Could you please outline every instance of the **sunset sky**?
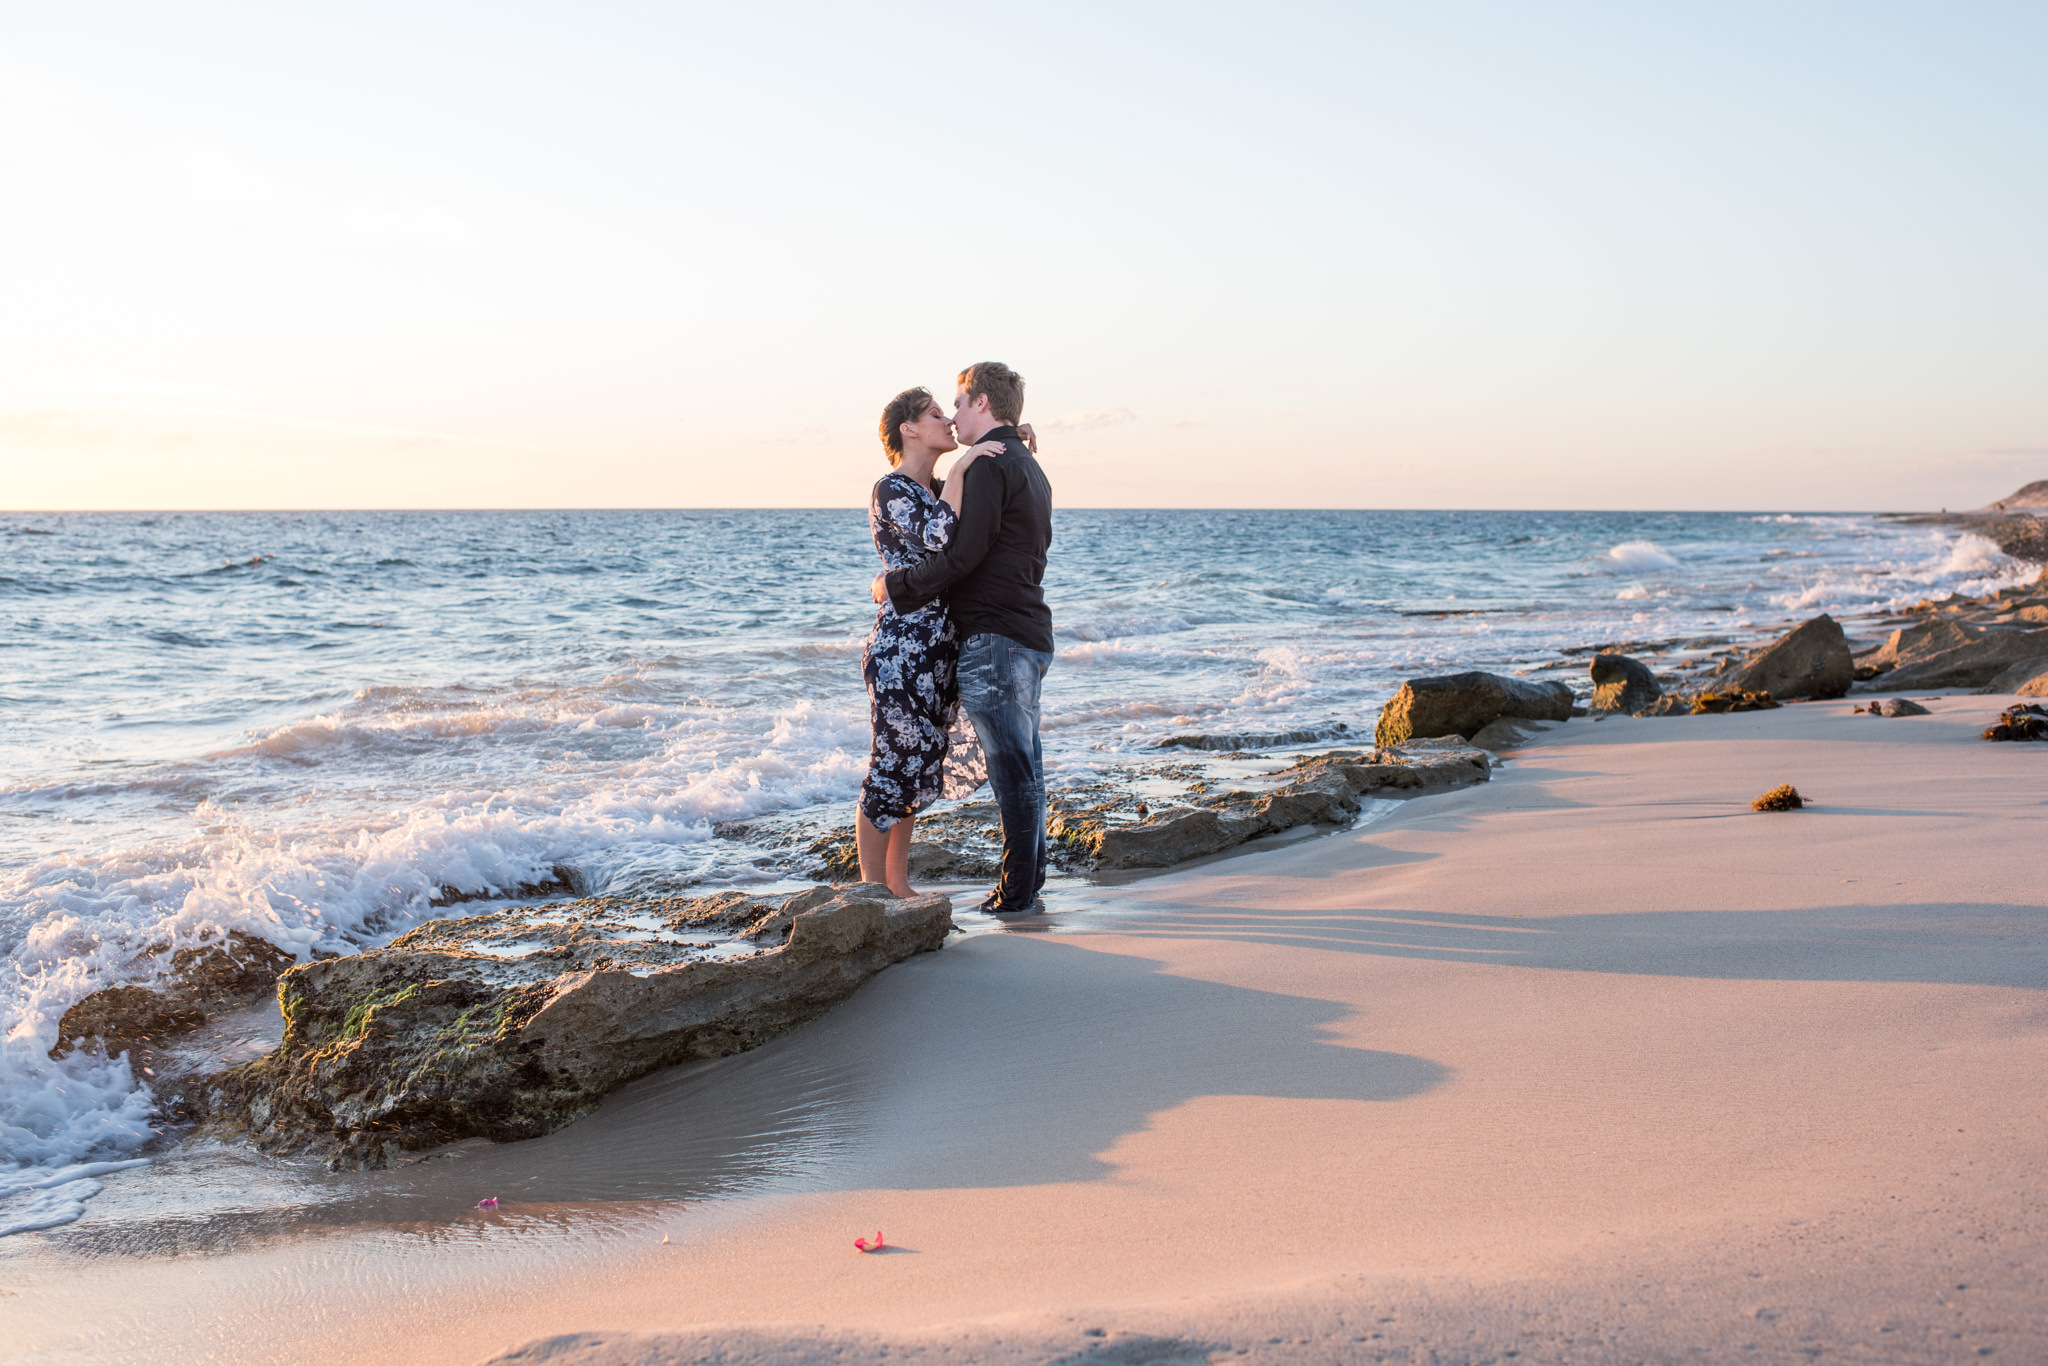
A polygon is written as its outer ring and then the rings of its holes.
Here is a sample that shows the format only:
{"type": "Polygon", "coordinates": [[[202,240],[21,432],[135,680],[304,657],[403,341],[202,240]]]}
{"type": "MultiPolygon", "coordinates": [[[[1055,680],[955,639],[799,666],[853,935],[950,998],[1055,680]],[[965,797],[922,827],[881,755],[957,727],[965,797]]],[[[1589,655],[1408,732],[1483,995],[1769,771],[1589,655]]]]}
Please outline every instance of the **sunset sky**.
{"type": "Polygon", "coordinates": [[[990,357],[1022,370],[1058,501],[1066,506],[1868,508],[1978,505],[2048,472],[2048,6],[2028,4],[1020,4],[677,4],[13,5],[0,13],[0,508],[858,506],[883,466],[873,424],[891,394],[990,357]]]}

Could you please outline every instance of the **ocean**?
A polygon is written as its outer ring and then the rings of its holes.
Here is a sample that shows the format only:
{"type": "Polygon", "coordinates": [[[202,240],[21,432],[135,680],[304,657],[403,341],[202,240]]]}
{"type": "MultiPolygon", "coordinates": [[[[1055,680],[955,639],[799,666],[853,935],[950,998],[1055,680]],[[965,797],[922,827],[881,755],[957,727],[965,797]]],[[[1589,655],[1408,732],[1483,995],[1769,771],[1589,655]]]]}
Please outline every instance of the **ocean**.
{"type": "MultiPolygon", "coordinates": [[[[743,823],[766,816],[821,833],[849,821],[868,746],[860,660],[876,563],[863,511],[0,514],[0,1229],[74,1216],[96,1167],[148,1151],[154,1097],[123,1059],[47,1058],[65,1008],[179,942],[240,928],[304,955],[379,945],[425,918],[562,875],[587,892],[787,885],[806,871],[788,844],[749,838],[743,823]]],[[[1846,621],[1950,591],[1980,593],[2036,573],[1972,534],[1858,516],[1666,513],[1074,511],[1060,512],[1046,583],[1059,647],[1043,696],[1048,782],[1056,792],[1160,757],[1160,740],[1187,735],[1362,737],[1403,677],[1472,668],[1568,679],[1584,690],[1586,647],[1614,644],[1676,666],[1826,610],[1846,621]]]]}

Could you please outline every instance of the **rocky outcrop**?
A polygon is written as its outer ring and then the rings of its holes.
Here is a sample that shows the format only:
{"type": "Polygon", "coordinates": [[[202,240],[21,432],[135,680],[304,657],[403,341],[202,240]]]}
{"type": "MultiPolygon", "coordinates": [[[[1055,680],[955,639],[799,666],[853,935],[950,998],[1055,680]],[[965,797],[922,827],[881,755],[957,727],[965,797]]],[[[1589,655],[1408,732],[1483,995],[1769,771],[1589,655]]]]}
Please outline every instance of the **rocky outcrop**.
{"type": "Polygon", "coordinates": [[[1565,720],[1571,715],[1573,700],[1569,686],[1560,682],[1535,683],[1476,671],[1408,680],[1382,710],[1375,729],[1375,743],[1384,748],[1418,739],[1456,735],[1467,740],[1489,723],[1502,717],[1529,720],[1565,720]]]}
{"type": "Polygon", "coordinates": [[[1726,677],[1715,679],[1716,692],[1768,692],[1774,700],[1835,698],[1845,695],[1855,676],[1855,664],[1842,629],[1831,616],[1824,614],[1804,623],[1733,669],[1726,677]]]}
{"type": "Polygon", "coordinates": [[[2008,668],[1993,678],[1987,689],[1994,693],[2009,693],[2030,697],[2048,697],[2048,659],[2028,661],[2008,668]]]}
{"type": "Polygon", "coordinates": [[[1344,824],[1359,812],[1361,797],[1418,795],[1487,781],[1492,766],[1485,752],[1452,742],[1427,740],[1396,749],[1333,753],[1305,759],[1272,775],[1275,785],[1262,789],[1239,789],[1201,796],[1198,805],[1147,813],[1140,819],[1122,824],[1106,811],[1056,811],[1048,827],[1051,838],[1087,869],[1105,870],[1165,867],[1224,851],[1257,837],[1308,824],[1344,824]]]}
{"type": "Polygon", "coordinates": [[[1881,646],[1864,654],[1857,662],[1875,675],[1866,685],[1870,690],[1887,691],[1985,687],[2015,668],[2048,670],[2048,630],[1975,625],[1952,619],[1936,619],[1895,630],[1881,646]]]}
{"type": "Polygon", "coordinates": [[[213,1078],[202,1102],[213,1127],[245,1134],[272,1151],[326,1149],[330,1167],[356,1169],[387,1166],[402,1153],[473,1136],[512,1141],[551,1132],[592,1109],[611,1089],[661,1066],[745,1050],[822,1013],[887,964],[939,947],[951,928],[950,903],[939,895],[897,900],[877,885],[857,884],[765,900],[734,892],[706,898],[593,898],[431,922],[378,950],[296,966],[277,983],[286,1032],[276,1052],[213,1078]]]}
{"type": "MultiPolygon", "coordinates": [[[[78,1001],[63,1014],[50,1056],[55,1060],[81,1049],[99,1049],[110,1057],[126,1052],[138,1077],[157,1078],[167,1051],[181,1039],[217,1017],[242,1009],[268,995],[279,977],[293,962],[293,955],[260,938],[232,930],[227,935],[174,950],[166,967],[149,982],[108,986],[78,1001]]],[[[135,968],[146,972],[167,946],[159,946],[135,968]]]]}
{"type": "Polygon", "coordinates": [[[1662,695],[1662,688],[1653,672],[1639,661],[1620,654],[1598,653],[1591,660],[1590,672],[1594,687],[1591,707],[1594,712],[1637,714],[1656,704],[1662,695]]]}
{"type": "Polygon", "coordinates": [[[2024,485],[2013,493],[1991,505],[1986,510],[2004,511],[2009,509],[2048,508],[2048,480],[2037,480],[2024,485]]]}
{"type": "Polygon", "coordinates": [[[1987,688],[1993,692],[2016,692],[2021,696],[2048,696],[2048,650],[2008,666],[1992,676],[1987,688]]]}
{"type": "Polygon", "coordinates": [[[1996,544],[2003,553],[2019,560],[2039,562],[2048,561],[2048,519],[2039,514],[2048,504],[2048,479],[2030,482],[2004,498],[1973,511],[1933,514],[1908,514],[1898,519],[1907,522],[1955,527],[1984,537],[1996,544]]]}
{"type": "Polygon", "coordinates": [[[2018,560],[2040,562],[2048,559],[2048,520],[2036,515],[2000,515],[1982,518],[1970,528],[1990,540],[2006,555],[2018,560]]]}

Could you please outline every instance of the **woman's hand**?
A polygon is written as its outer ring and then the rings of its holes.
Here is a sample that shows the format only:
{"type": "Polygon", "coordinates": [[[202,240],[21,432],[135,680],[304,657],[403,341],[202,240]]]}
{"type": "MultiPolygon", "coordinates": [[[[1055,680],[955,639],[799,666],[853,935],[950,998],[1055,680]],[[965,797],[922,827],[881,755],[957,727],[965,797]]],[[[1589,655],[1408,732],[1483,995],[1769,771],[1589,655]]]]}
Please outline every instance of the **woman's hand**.
{"type": "Polygon", "coordinates": [[[888,602],[889,598],[887,589],[886,574],[878,574],[871,585],[871,595],[874,602],[878,605],[888,602]]]}
{"type": "Polygon", "coordinates": [[[998,439],[980,443],[970,448],[957,459],[948,471],[941,499],[957,517],[962,513],[964,494],[964,472],[977,458],[996,455],[1006,449],[1005,443],[998,439]]]}
{"type": "Polygon", "coordinates": [[[1018,436],[1034,456],[1038,453],[1038,446],[1034,429],[1027,423],[1021,423],[1017,425],[1018,436]]]}

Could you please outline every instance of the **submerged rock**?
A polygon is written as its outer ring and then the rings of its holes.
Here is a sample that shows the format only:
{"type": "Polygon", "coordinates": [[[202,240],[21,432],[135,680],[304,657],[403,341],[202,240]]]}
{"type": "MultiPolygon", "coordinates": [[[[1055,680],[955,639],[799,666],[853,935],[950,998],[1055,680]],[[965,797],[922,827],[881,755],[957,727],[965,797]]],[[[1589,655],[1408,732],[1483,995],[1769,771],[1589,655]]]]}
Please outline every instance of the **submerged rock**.
{"type": "Polygon", "coordinates": [[[1486,725],[1500,718],[1559,721],[1570,718],[1574,701],[1569,686],[1560,682],[1531,683],[1518,679],[1475,671],[1456,674],[1409,679],[1383,708],[1375,729],[1375,743],[1385,748],[1416,739],[1456,735],[1468,740],[1486,725]]]}
{"type": "MultiPolygon", "coordinates": [[[[280,976],[293,962],[293,954],[237,929],[224,936],[176,949],[156,980],[105,987],[73,1004],[59,1020],[58,1038],[49,1055],[58,1060],[77,1050],[98,1049],[110,1057],[126,1052],[137,1074],[156,1078],[168,1048],[209,1021],[241,1009],[267,996],[280,976]]],[[[152,953],[160,956],[166,946],[159,945],[152,953]]],[[[142,962],[162,962],[158,956],[142,962]]]]}
{"type": "Polygon", "coordinates": [[[1350,727],[1342,722],[1323,726],[1277,732],[1205,734],[1195,733],[1175,735],[1159,740],[1154,747],[1162,749],[1177,748],[1205,751],[1238,752],[1311,744],[1336,739],[1349,733],[1350,727]]]}
{"type": "Polygon", "coordinates": [[[1824,699],[1844,696],[1855,676],[1855,664],[1842,629],[1830,615],[1823,614],[1800,625],[1737,667],[1729,678],[1717,681],[1717,692],[1766,692],[1776,699],[1824,699]]]}
{"type": "MultiPolygon", "coordinates": [[[[997,876],[1000,866],[1000,815],[993,801],[973,801],[945,810],[922,812],[909,854],[908,875],[913,879],[968,880],[997,876]]],[[[801,852],[797,875],[827,883],[852,883],[861,876],[854,828],[849,823],[810,839],[801,852]]],[[[758,838],[772,822],[762,820],[727,828],[758,838]]]]}
{"type": "Polygon", "coordinates": [[[545,1135],[591,1110],[611,1089],[659,1067],[742,1051],[824,1012],[889,963],[940,947],[951,927],[950,904],[942,895],[897,900],[877,884],[857,884],[765,899],[734,892],[696,899],[600,897],[431,922],[377,950],[297,966],[277,983],[286,1032],[276,1052],[212,1078],[203,1100],[210,1122],[276,1152],[324,1148],[332,1168],[387,1167],[399,1154],[474,1136],[507,1141],[545,1135]]]}
{"type": "Polygon", "coordinates": [[[1595,712],[1636,714],[1654,705],[1662,697],[1662,688],[1653,672],[1644,664],[1628,656],[1598,652],[1590,663],[1590,676],[1595,686],[1591,706],[1595,712]]]}
{"type": "Polygon", "coordinates": [[[49,1052],[54,1060],[97,1045],[110,1057],[151,1044],[158,1044],[198,1027],[206,1019],[205,1014],[165,992],[138,985],[120,985],[99,990],[70,1007],[60,1020],[58,1042],[49,1052]]]}
{"type": "Polygon", "coordinates": [[[1366,752],[1338,752],[1307,758],[1272,775],[1279,783],[1265,790],[1239,789],[1201,796],[1199,806],[1147,814],[1135,823],[1115,823],[1102,811],[1058,810],[1048,826],[1049,835],[1076,861],[1097,870],[1165,867],[1226,850],[1261,836],[1304,825],[1346,823],[1359,812],[1361,796],[1419,795],[1487,781],[1492,763],[1483,751],[1453,742],[1437,741],[1366,752]]]}

